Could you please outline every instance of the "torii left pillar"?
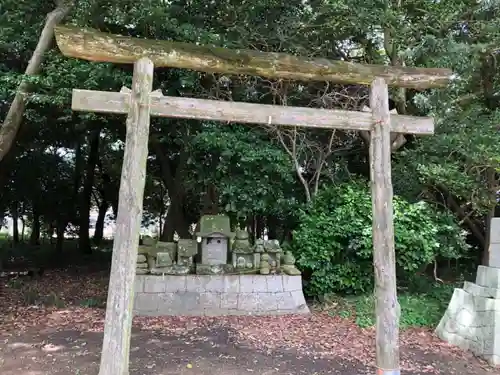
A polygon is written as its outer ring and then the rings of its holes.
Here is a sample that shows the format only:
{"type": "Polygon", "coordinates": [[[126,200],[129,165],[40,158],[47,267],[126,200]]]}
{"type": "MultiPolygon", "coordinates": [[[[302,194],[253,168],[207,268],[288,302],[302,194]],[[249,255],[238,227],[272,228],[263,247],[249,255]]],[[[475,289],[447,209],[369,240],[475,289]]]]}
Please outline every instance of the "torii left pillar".
{"type": "MultiPolygon", "coordinates": [[[[129,375],[129,359],[134,293],[135,270],[137,261],[137,252],[142,215],[148,150],[148,144],[150,120],[150,104],[152,89],[154,66],[151,60],[143,57],[134,64],[132,90],[121,90],[130,94],[126,124],[126,138],[119,193],[118,212],[114,239],[110,277],[107,302],[103,344],[99,375],[129,375]]],[[[98,108],[87,108],[102,113],[117,113],[113,108],[113,103],[106,103],[101,101],[98,108]]],[[[87,92],[89,102],[99,100],[103,93],[98,91],[87,92]]],[[[73,94],[73,108],[78,108],[80,103],[75,102],[78,98],[73,94]]]]}

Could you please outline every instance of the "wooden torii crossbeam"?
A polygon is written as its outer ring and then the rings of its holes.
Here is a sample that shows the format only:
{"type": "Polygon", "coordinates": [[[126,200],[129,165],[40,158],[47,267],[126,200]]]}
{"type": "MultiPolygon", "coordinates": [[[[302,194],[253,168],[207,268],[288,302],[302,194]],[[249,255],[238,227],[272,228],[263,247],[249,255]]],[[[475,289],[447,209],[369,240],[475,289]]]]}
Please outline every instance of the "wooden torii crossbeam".
{"type": "Polygon", "coordinates": [[[55,32],[58,45],[64,55],[95,61],[122,63],[135,63],[132,89],[122,89],[120,93],[83,90],[73,90],[72,109],[80,111],[127,114],[125,151],[120,185],[118,213],[106,313],[105,330],[99,375],[122,375],[128,373],[134,280],[138,246],[140,225],[142,215],[150,116],[158,116],[247,123],[284,125],[317,128],[360,130],[371,132],[369,153],[371,166],[376,312],[376,351],[378,375],[399,375],[399,309],[396,287],[391,168],[391,132],[422,134],[433,134],[433,119],[389,114],[388,84],[419,89],[443,86],[451,79],[451,71],[444,69],[431,69],[352,64],[340,61],[315,60],[282,54],[205,47],[182,43],[149,40],[119,36],[69,27],[57,27],[55,32]],[[259,75],[276,78],[370,84],[370,106],[372,113],[277,106],[162,96],[160,91],[152,91],[154,64],[210,72],[259,75]]]}
{"type": "MultiPolygon", "coordinates": [[[[371,131],[373,122],[371,113],[351,111],[319,109],[311,108],[222,101],[179,97],[163,96],[160,90],[151,92],[150,105],[150,116],[205,120],[270,125],[298,126],[307,128],[340,129],[360,131],[371,131]]],[[[130,89],[122,88],[121,92],[108,92],[74,89],[72,99],[72,109],[78,111],[88,111],[100,113],[127,114],[130,106],[130,89]]],[[[433,119],[429,117],[420,117],[390,114],[390,132],[425,135],[434,133],[434,126],[433,119]]]]}
{"type": "Polygon", "coordinates": [[[262,52],[253,50],[232,50],[224,48],[160,40],[150,40],[110,34],[90,29],[82,29],[70,26],[57,26],[55,30],[56,41],[61,51],[65,56],[79,58],[91,61],[119,63],[133,63],[145,55],[152,60],[156,67],[175,67],[213,73],[239,74],[304,81],[326,81],[369,85],[377,77],[383,77],[388,85],[418,89],[424,89],[445,86],[449,81],[452,72],[448,69],[430,68],[400,67],[360,64],[338,60],[329,60],[322,58],[308,58],[279,53],[262,52]]]}

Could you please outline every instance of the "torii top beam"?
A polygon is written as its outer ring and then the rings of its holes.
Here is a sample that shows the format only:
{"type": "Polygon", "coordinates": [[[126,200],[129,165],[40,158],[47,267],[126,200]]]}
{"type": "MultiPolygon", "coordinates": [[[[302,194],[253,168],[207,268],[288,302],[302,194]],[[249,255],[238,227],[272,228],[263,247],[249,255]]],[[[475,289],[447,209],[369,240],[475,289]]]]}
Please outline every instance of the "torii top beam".
{"type": "Polygon", "coordinates": [[[57,26],[55,30],[56,41],[61,51],[65,56],[79,58],[91,61],[118,63],[133,63],[143,57],[149,57],[156,67],[173,67],[213,73],[239,74],[304,81],[327,81],[350,84],[370,84],[377,77],[383,77],[388,85],[408,88],[421,89],[444,87],[450,81],[452,73],[450,69],[403,67],[398,67],[379,65],[366,65],[343,61],[329,60],[321,58],[309,58],[280,53],[275,53],[238,49],[238,50],[169,41],[142,39],[105,33],[92,29],[83,29],[71,26],[57,26]]]}

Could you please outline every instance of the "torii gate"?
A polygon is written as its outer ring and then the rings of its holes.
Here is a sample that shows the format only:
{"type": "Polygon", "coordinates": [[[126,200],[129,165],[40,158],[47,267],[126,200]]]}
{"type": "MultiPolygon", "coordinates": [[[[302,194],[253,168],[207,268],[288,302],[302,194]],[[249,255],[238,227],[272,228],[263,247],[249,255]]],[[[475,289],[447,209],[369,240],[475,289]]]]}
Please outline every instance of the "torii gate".
{"type": "Polygon", "coordinates": [[[128,375],[134,280],[138,252],[130,250],[138,247],[143,204],[150,116],[158,116],[259,124],[272,124],[315,128],[344,129],[370,132],[370,160],[371,168],[376,311],[376,354],[378,375],[399,375],[399,309],[396,286],[391,167],[391,133],[434,134],[434,119],[390,114],[388,102],[388,85],[420,89],[445,86],[451,78],[451,70],[435,69],[392,67],[303,58],[283,54],[241,50],[232,50],[163,41],[154,41],[107,34],[93,30],[62,26],[55,29],[57,44],[64,55],[94,61],[118,63],[134,63],[132,90],[124,88],[119,93],[73,89],[72,110],[126,114],[126,141],[119,193],[119,204],[108,296],[100,375],[128,375]],[[233,74],[246,74],[298,80],[334,81],[342,83],[370,84],[370,108],[373,113],[278,106],[163,96],[160,91],[152,91],[154,65],[165,67],[187,68],[200,71],[233,74]]]}

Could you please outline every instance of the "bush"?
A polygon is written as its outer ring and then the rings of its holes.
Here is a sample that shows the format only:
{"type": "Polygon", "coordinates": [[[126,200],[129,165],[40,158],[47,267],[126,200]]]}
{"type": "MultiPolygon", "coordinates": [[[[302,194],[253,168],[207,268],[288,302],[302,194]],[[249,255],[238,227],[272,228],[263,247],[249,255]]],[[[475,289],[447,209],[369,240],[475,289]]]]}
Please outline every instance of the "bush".
{"type": "MultiPolygon", "coordinates": [[[[401,329],[416,327],[436,327],[445,312],[456,285],[452,284],[445,284],[437,283],[428,279],[424,278],[428,286],[427,290],[433,292],[419,293],[411,293],[407,292],[399,294],[398,299],[401,308],[400,325],[401,329]]],[[[375,299],[373,295],[366,295],[362,296],[351,296],[343,298],[337,298],[334,304],[324,305],[330,315],[336,315],[342,317],[354,317],[356,324],[361,327],[365,328],[374,326],[376,321],[375,312],[375,299]]]]}
{"type": "MultiPolygon", "coordinates": [[[[372,210],[370,189],[365,182],[354,181],[321,191],[316,197],[312,206],[300,214],[301,222],[294,233],[291,249],[296,255],[298,267],[312,276],[306,286],[307,295],[316,297],[331,293],[356,294],[373,291],[372,232],[372,210]]],[[[398,277],[407,279],[434,261],[438,256],[448,258],[458,258],[464,255],[468,249],[465,239],[467,233],[460,228],[453,216],[440,211],[425,202],[411,203],[395,195],[394,200],[394,215],[396,260],[398,277]]]]}

